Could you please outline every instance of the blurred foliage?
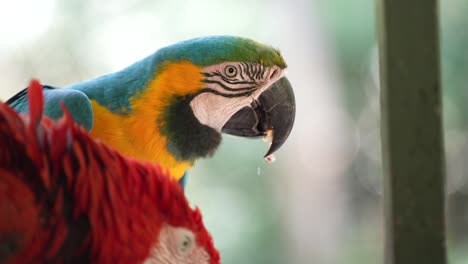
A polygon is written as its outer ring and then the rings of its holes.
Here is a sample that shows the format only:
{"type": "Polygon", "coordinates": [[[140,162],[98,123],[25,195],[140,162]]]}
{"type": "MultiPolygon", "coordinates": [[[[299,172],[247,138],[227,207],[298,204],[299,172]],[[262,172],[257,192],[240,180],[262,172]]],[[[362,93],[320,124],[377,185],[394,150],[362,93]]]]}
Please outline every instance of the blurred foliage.
{"type": "Polygon", "coordinates": [[[376,34],[375,1],[371,0],[361,0],[358,5],[356,2],[343,0],[320,0],[319,7],[323,9],[320,13],[328,36],[332,39],[336,48],[337,60],[343,79],[343,90],[348,107],[353,116],[357,117],[362,110],[362,106],[366,105],[366,98],[364,89],[367,85],[368,79],[369,62],[371,58],[371,52],[374,48],[376,44],[376,34]]]}
{"type": "Polygon", "coordinates": [[[222,254],[224,263],[287,263],[284,241],[281,236],[282,230],[281,214],[274,202],[276,199],[271,189],[276,176],[275,171],[277,164],[268,165],[261,158],[266,150],[266,145],[260,141],[240,139],[228,136],[223,138],[223,143],[215,156],[211,159],[198,162],[191,174],[190,181],[187,188],[188,195],[194,204],[204,204],[204,217],[207,225],[212,227],[211,231],[215,234],[223,234],[225,241],[218,241],[218,246],[222,254]],[[226,208],[221,212],[217,210],[209,210],[217,208],[226,208]],[[245,149],[250,149],[247,156],[245,149]]]}
{"type": "MultiPolygon", "coordinates": [[[[381,199],[382,177],[380,156],[378,102],[379,98],[378,75],[376,47],[376,32],[375,1],[368,0],[356,2],[342,0],[318,1],[323,9],[321,14],[325,24],[327,34],[334,39],[339,64],[343,79],[343,87],[348,109],[357,122],[361,141],[360,149],[349,172],[353,176],[348,185],[351,189],[352,205],[355,210],[353,219],[358,219],[371,207],[381,207],[381,199]]],[[[447,163],[448,191],[448,227],[451,263],[468,263],[468,255],[465,250],[468,245],[468,197],[467,193],[468,169],[466,162],[468,151],[468,87],[468,34],[466,30],[468,23],[468,2],[463,0],[440,1],[440,24],[442,79],[444,102],[444,116],[447,163]]],[[[360,252],[364,248],[357,246],[354,252],[360,252]]],[[[375,248],[370,250],[375,252],[375,248]]]]}

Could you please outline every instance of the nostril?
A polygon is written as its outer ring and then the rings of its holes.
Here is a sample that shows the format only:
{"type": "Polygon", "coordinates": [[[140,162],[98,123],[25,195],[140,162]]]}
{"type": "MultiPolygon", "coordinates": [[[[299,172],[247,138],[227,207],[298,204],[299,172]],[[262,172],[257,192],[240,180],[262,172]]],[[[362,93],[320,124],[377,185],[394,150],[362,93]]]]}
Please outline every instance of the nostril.
{"type": "Polygon", "coordinates": [[[271,80],[277,77],[279,73],[279,70],[278,69],[274,69],[272,73],[270,75],[270,80],[271,80]]]}

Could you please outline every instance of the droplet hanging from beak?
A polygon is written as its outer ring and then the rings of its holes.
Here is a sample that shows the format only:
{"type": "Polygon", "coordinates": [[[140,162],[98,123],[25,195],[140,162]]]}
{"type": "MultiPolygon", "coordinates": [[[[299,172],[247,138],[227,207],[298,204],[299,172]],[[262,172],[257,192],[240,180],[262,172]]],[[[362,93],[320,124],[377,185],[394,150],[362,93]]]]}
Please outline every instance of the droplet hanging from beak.
{"type": "Polygon", "coordinates": [[[265,157],[265,161],[270,164],[276,161],[276,156],[273,154],[271,154],[265,157]]]}

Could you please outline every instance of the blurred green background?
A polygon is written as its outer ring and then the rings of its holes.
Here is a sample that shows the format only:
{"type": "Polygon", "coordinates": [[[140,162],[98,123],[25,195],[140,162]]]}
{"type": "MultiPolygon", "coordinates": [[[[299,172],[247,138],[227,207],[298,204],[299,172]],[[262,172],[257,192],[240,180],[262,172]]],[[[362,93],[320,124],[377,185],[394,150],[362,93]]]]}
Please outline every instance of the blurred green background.
{"type": "MultiPolygon", "coordinates": [[[[270,165],[262,160],[268,146],[260,140],[248,140],[225,136],[215,157],[197,163],[191,174],[187,192],[192,204],[200,207],[226,264],[335,263],[383,263],[382,174],[381,169],[379,127],[379,95],[375,16],[375,1],[322,0],[256,1],[239,0],[223,1],[206,0],[188,1],[124,0],[112,1],[84,0],[19,0],[11,1],[1,0],[0,6],[0,99],[5,100],[26,86],[31,77],[38,77],[45,84],[60,86],[118,70],[152,53],[159,48],[177,41],[205,35],[228,34],[253,38],[280,48],[289,66],[288,76],[295,89],[297,100],[297,120],[289,140],[277,154],[277,161],[270,165]]],[[[447,189],[449,205],[448,215],[450,264],[468,263],[468,167],[468,136],[468,91],[466,87],[468,79],[468,0],[443,0],[441,4],[441,29],[444,99],[444,114],[448,175],[447,189]]]]}

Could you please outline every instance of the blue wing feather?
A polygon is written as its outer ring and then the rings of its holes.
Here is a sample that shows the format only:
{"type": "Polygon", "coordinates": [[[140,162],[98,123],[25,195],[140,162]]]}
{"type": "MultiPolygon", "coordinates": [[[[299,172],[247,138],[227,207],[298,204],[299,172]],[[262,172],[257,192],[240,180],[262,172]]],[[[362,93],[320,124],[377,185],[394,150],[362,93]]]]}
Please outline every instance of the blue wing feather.
{"type": "Polygon", "coordinates": [[[182,187],[184,190],[186,186],[188,181],[188,170],[186,170],[183,176],[181,176],[183,177],[179,179],[179,183],[182,187]]]}
{"type": "MultiPolygon", "coordinates": [[[[64,115],[59,104],[63,101],[75,121],[84,127],[89,131],[93,126],[93,112],[90,100],[83,92],[75,90],[61,89],[49,86],[43,86],[43,88],[45,103],[44,114],[55,120],[64,115]]],[[[6,102],[8,104],[18,112],[23,113],[29,113],[29,108],[27,96],[27,88],[26,88],[15,95],[6,102]]]]}

